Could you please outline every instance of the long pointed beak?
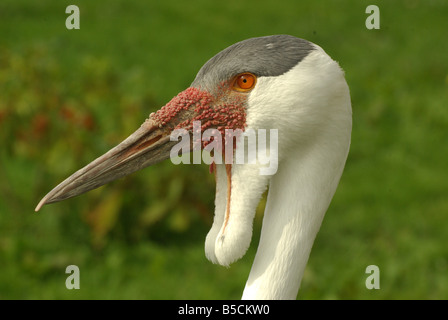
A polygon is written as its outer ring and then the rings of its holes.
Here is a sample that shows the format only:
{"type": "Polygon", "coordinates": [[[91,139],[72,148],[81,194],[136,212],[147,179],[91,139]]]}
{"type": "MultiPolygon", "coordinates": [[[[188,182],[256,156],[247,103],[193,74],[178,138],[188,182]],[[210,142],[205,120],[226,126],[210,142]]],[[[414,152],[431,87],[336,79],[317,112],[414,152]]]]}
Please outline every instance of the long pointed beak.
{"type": "Polygon", "coordinates": [[[65,180],[48,193],[39,203],[35,209],[36,212],[40,210],[43,205],[64,200],[76,196],[130,174],[143,168],[157,163],[169,158],[172,146],[178,142],[170,140],[171,129],[164,127],[162,130],[153,120],[146,120],[139,129],[118,145],[83,168],[79,170],[65,180]]]}
{"type": "MultiPolygon", "coordinates": [[[[118,145],[69,177],[48,193],[38,204],[35,211],[39,211],[43,205],[64,200],[81,194],[146,167],[157,163],[169,158],[172,147],[179,142],[170,140],[171,133],[176,129],[184,129],[191,134],[193,129],[193,122],[197,120],[202,121],[201,131],[210,128],[216,128],[224,133],[224,128],[234,129],[239,128],[244,128],[245,116],[244,99],[238,96],[232,100],[226,95],[224,101],[218,101],[208,92],[194,87],[190,87],[180,93],[158,111],[154,113],[143,123],[139,129],[118,145]]],[[[193,146],[190,142],[189,148],[182,148],[182,152],[190,152],[193,146]]]]}

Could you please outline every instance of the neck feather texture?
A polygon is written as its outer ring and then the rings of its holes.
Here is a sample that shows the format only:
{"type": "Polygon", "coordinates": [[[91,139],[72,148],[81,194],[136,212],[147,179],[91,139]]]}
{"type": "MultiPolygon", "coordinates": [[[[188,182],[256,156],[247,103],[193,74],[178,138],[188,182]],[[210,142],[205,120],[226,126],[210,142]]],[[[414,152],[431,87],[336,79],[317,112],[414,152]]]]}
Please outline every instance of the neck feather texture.
{"type": "Polygon", "coordinates": [[[302,277],[307,263],[312,246],[326,211],[336,189],[344,167],[350,142],[350,125],[346,125],[347,130],[338,135],[330,132],[324,135],[315,143],[308,146],[308,150],[298,149],[283,160],[279,167],[277,174],[271,178],[259,246],[243,295],[243,299],[296,299],[302,277]]]}

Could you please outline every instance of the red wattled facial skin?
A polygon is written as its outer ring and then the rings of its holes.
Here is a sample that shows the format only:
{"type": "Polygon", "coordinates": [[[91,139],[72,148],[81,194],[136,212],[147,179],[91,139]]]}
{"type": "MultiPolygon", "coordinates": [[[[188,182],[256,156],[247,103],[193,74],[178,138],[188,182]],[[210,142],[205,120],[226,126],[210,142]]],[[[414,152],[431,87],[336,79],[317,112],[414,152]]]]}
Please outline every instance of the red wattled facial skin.
{"type": "MultiPolygon", "coordinates": [[[[190,87],[180,93],[158,111],[150,115],[150,119],[156,122],[161,128],[168,125],[172,129],[185,129],[191,132],[193,128],[193,121],[201,121],[201,133],[208,129],[218,129],[223,140],[225,136],[225,129],[239,129],[244,130],[246,123],[246,111],[245,106],[247,102],[247,94],[239,93],[229,89],[224,85],[217,90],[218,94],[214,96],[208,92],[194,87],[190,87]]],[[[204,148],[210,141],[201,142],[204,148]]]]}

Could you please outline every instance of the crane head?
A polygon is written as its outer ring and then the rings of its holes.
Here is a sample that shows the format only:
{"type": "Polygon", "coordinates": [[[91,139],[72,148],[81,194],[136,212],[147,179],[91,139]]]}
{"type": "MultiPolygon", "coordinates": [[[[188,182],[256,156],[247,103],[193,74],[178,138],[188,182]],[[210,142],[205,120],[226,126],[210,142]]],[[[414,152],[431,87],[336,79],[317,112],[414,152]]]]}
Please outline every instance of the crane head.
{"type": "MultiPolygon", "coordinates": [[[[43,205],[64,200],[76,196],[169,158],[171,149],[179,142],[170,138],[175,130],[182,130],[193,137],[196,129],[203,132],[209,129],[217,130],[225,138],[226,130],[273,129],[278,130],[278,164],[288,155],[290,150],[303,150],[304,155],[316,141],[328,146],[328,141],[321,137],[341,137],[343,146],[350,142],[351,114],[349,91],[341,68],[320,47],[305,40],[287,35],[275,35],[244,40],[224,49],[205,63],[190,86],[176,96],[158,111],[150,115],[137,130],[121,143],[70,176],[47,194],[36,207],[37,212],[43,205]],[[194,128],[195,121],[200,121],[200,128],[194,128]]],[[[212,166],[217,182],[214,223],[207,237],[205,247],[206,255],[212,262],[227,265],[243,256],[249,245],[252,233],[252,223],[257,205],[271,178],[259,175],[258,163],[254,166],[228,164],[220,166],[212,166]]],[[[181,151],[188,152],[194,149],[195,140],[191,145],[181,151]]],[[[205,148],[210,141],[199,141],[200,148],[205,148]]],[[[226,144],[221,141],[221,154],[225,153],[226,144]]],[[[341,157],[344,164],[348,148],[341,157]]],[[[339,142],[332,144],[337,148],[339,142]]]]}
{"type": "Polygon", "coordinates": [[[260,77],[273,77],[283,74],[305,57],[312,48],[312,44],[307,41],[287,35],[276,35],[245,40],[226,48],[211,59],[201,68],[191,86],[180,93],[158,111],[151,114],[137,130],[117,146],[73,174],[50,191],[37,205],[36,211],[40,210],[43,205],[60,201],[76,196],[169,158],[171,148],[177,143],[169,139],[174,129],[184,129],[192,133],[193,121],[201,121],[201,131],[212,128],[219,130],[224,137],[225,129],[245,129],[249,98],[260,77]]]}

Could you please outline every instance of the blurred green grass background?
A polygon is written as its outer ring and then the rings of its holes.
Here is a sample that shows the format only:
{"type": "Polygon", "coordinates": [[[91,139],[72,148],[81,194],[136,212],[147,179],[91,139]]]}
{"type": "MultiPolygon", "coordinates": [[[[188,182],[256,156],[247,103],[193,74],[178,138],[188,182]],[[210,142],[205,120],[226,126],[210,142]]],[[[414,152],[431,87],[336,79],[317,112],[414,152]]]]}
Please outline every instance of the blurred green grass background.
{"type": "Polygon", "coordinates": [[[227,269],[207,262],[202,247],[214,213],[214,182],[205,165],[176,166],[167,161],[79,197],[45,207],[36,215],[34,209],[40,199],[53,187],[72,173],[109,149],[133,132],[151,112],[156,110],[189,85],[202,64],[225,47],[246,38],[274,34],[291,34],[319,44],[344,68],[351,91],[353,110],[352,145],[345,172],[316,240],[299,293],[298,299],[448,299],[448,196],[448,42],[448,1],[283,1],[103,1],[48,1],[1,0],[0,12],[0,299],[239,299],[256,250],[264,203],[260,203],[252,244],[247,255],[227,269]],[[381,11],[381,30],[367,30],[365,8],[370,4],[377,4],[381,11]],[[81,15],[81,30],[67,30],[65,8],[71,4],[79,5],[81,15]],[[65,268],[73,263],[81,269],[81,290],[67,290],[65,268]],[[381,272],[381,290],[367,290],[365,269],[370,264],[378,265],[381,272]]]}

